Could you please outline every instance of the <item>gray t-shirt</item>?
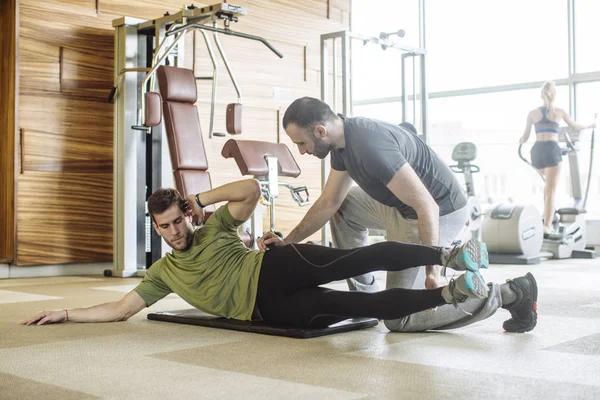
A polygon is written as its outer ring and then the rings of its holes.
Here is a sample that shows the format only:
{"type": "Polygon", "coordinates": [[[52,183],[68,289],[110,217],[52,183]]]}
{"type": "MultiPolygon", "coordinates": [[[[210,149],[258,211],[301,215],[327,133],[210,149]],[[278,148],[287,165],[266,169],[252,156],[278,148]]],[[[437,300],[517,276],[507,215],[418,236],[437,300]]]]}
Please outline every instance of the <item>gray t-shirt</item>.
{"type": "Polygon", "coordinates": [[[416,136],[408,132],[401,127],[390,123],[360,117],[344,119],[345,148],[333,150],[331,154],[331,168],[340,171],[346,171],[363,190],[373,198],[383,204],[394,207],[407,219],[416,219],[417,215],[414,209],[401,202],[386,186],[401,167],[406,163],[412,167],[439,206],[441,217],[465,206],[467,202],[466,194],[454,174],[432,149],[416,136]]]}

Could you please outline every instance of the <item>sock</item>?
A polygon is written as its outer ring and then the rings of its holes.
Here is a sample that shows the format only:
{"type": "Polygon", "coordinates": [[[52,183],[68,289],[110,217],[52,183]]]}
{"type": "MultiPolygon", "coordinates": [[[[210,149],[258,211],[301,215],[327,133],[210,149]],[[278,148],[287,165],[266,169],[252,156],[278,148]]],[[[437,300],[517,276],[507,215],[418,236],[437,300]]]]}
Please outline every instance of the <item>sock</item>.
{"type": "Polygon", "coordinates": [[[516,292],[511,288],[509,283],[505,283],[501,285],[500,284],[500,289],[503,307],[505,307],[516,301],[518,297],[516,292]]]}
{"type": "Polygon", "coordinates": [[[449,289],[449,285],[446,285],[442,290],[442,294],[441,292],[442,297],[446,303],[451,304],[453,303],[453,297],[449,289]]]}
{"type": "Polygon", "coordinates": [[[440,254],[440,258],[441,264],[442,266],[446,266],[449,260],[451,253],[452,249],[450,248],[441,247],[439,248],[440,254]]]}

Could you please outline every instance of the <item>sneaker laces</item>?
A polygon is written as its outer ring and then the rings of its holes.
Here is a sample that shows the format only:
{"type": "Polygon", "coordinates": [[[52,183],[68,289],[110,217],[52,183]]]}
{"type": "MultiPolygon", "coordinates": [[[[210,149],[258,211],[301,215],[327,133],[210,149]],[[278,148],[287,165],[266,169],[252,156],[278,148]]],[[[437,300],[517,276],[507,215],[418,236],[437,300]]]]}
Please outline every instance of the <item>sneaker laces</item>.
{"type": "Polygon", "coordinates": [[[451,278],[448,284],[448,290],[452,298],[452,305],[459,310],[467,315],[472,316],[473,314],[465,310],[460,306],[459,302],[463,302],[467,300],[468,296],[459,291],[456,287],[457,283],[456,279],[451,278]]]}
{"type": "Polygon", "coordinates": [[[441,274],[446,278],[447,265],[453,257],[456,257],[458,252],[460,252],[460,246],[463,242],[460,240],[455,240],[450,244],[451,248],[447,256],[446,257],[445,251],[446,253],[446,248],[442,248],[441,253],[442,251],[442,262],[446,265],[442,265],[441,274]]]}

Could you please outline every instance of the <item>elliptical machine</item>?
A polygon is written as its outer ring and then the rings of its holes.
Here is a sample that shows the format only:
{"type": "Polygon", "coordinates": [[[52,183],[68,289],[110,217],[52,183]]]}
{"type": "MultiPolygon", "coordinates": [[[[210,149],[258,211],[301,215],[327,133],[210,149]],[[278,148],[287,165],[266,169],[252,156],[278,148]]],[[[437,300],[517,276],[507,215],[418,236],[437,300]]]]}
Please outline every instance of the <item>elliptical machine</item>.
{"type": "Polygon", "coordinates": [[[452,153],[452,158],[458,164],[448,166],[455,173],[464,175],[465,184],[465,188],[468,196],[467,205],[469,212],[469,217],[465,224],[464,228],[457,238],[463,242],[467,241],[472,238],[481,239],[481,229],[483,218],[483,214],[481,201],[476,197],[474,189],[472,174],[480,172],[479,166],[471,163],[477,156],[477,149],[474,143],[468,142],[462,142],[455,146],[452,153]]]}
{"type": "Polygon", "coordinates": [[[479,166],[470,163],[477,157],[477,149],[474,143],[464,142],[456,145],[451,156],[458,164],[449,166],[453,172],[463,174],[465,178],[465,185],[468,196],[469,218],[463,230],[457,239],[463,241],[472,238],[477,238],[486,242],[489,254],[489,262],[493,264],[537,264],[541,262],[541,251],[543,236],[543,225],[541,221],[541,216],[533,205],[523,205],[507,203],[493,205],[484,213],[481,201],[475,196],[472,174],[480,171],[479,166]]]}
{"type": "MultiPolygon", "coordinates": [[[[551,253],[554,259],[577,258],[592,259],[596,257],[595,251],[586,249],[586,225],[585,218],[587,201],[590,187],[595,136],[595,127],[592,131],[590,150],[590,161],[588,171],[588,178],[585,193],[583,197],[578,158],[580,132],[572,130],[566,127],[562,127],[559,132],[559,142],[566,144],[562,149],[562,155],[568,155],[571,186],[571,193],[574,201],[572,207],[565,207],[555,210],[552,224],[553,232],[544,234],[542,250],[551,253]]],[[[523,161],[536,168],[522,155],[522,144],[519,148],[519,155],[523,161]]],[[[545,181],[545,178],[540,173],[540,177],[545,181]]]]}

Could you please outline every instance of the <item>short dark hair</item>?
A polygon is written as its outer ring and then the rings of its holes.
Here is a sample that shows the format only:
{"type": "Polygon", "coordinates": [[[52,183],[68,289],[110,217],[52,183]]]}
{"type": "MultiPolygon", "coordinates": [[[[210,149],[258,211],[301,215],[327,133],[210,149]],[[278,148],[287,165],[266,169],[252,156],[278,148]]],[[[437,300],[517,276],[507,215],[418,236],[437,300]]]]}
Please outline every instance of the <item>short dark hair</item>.
{"type": "Polygon", "coordinates": [[[292,102],[285,112],[282,123],[284,128],[293,123],[302,128],[310,128],[337,118],[337,116],[327,104],[315,98],[307,97],[303,97],[292,102]]]}
{"type": "Polygon", "coordinates": [[[178,205],[181,211],[185,214],[187,210],[187,202],[176,189],[170,188],[158,188],[148,199],[148,211],[154,222],[156,222],[153,215],[163,213],[174,204],[178,205]]]}

